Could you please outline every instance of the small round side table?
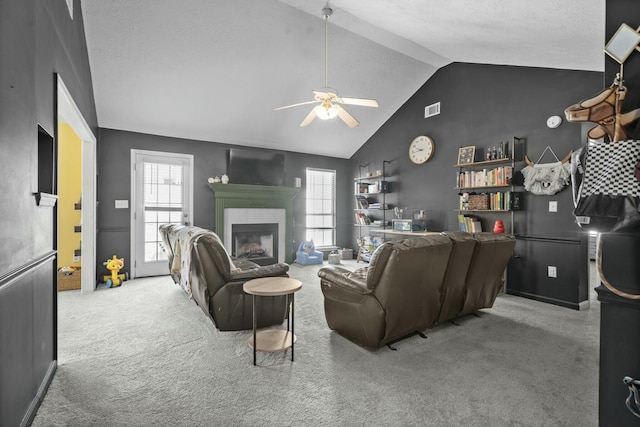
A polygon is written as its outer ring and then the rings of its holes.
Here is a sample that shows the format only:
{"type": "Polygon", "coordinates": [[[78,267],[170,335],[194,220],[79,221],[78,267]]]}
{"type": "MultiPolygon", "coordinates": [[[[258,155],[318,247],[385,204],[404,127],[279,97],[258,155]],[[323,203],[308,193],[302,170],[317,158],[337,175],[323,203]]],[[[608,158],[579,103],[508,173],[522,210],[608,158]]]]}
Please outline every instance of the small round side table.
{"type": "Polygon", "coordinates": [[[243,291],[248,294],[252,295],[253,313],[253,334],[248,343],[253,349],[253,364],[256,365],[256,351],[272,352],[281,351],[291,348],[291,361],[294,362],[294,344],[296,340],[294,332],[294,293],[298,291],[302,288],[302,284],[300,280],[284,277],[265,277],[248,281],[243,284],[243,291]],[[270,329],[257,331],[257,320],[256,297],[265,296],[282,296],[286,294],[290,307],[289,316],[287,316],[287,330],[275,329],[270,329]]]}

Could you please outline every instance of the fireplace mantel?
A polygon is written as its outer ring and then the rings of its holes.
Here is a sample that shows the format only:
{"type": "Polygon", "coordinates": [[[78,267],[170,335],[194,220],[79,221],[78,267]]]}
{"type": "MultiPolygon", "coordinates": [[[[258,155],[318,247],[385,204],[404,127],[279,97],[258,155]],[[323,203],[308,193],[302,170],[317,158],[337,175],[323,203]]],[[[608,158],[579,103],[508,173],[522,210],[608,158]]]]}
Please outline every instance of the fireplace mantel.
{"type": "Polygon", "coordinates": [[[299,191],[299,188],[255,185],[213,183],[208,185],[214,193],[215,203],[215,222],[216,232],[220,238],[224,241],[224,220],[225,208],[261,208],[284,209],[286,214],[285,245],[285,260],[288,264],[293,262],[293,200],[299,191]]]}

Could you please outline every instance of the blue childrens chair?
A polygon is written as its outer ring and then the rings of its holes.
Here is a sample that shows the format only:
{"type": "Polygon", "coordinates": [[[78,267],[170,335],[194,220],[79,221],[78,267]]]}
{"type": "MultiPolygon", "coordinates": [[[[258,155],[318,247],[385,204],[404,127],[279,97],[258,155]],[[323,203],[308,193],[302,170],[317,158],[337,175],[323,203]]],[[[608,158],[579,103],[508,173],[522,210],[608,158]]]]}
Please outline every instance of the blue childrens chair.
{"type": "Polygon", "coordinates": [[[303,265],[322,264],[323,262],[323,253],[316,250],[312,239],[309,241],[304,241],[300,243],[298,250],[296,253],[296,262],[303,265]]]}

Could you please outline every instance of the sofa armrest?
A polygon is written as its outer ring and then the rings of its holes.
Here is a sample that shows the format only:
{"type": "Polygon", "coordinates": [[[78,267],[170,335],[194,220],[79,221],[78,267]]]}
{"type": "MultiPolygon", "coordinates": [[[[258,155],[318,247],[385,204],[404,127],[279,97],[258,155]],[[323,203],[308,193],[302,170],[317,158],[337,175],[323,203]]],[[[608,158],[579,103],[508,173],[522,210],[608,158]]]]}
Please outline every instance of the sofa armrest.
{"type": "Polygon", "coordinates": [[[352,271],[336,266],[322,267],[318,272],[318,276],[324,281],[329,283],[333,287],[344,288],[342,289],[362,295],[373,293],[366,287],[366,280],[368,267],[364,267],[352,272],[352,271]]]}
{"type": "Polygon", "coordinates": [[[289,269],[289,265],[285,263],[274,264],[265,266],[261,266],[245,269],[238,269],[231,272],[230,277],[230,281],[246,281],[257,278],[266,277],[282,276],[286,275],[289,269]]]}

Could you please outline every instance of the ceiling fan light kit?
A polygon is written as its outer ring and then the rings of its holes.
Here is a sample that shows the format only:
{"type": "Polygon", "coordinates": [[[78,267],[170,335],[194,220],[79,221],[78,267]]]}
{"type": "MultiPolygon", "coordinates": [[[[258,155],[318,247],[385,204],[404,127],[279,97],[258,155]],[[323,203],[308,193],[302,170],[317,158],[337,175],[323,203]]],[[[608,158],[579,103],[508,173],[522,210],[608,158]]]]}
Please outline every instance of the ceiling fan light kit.
{"type": "Polygon", "coordinates": [[[321,10],[325,20],[325,86],[320,89],[311,91],[314,93],[314,101],[310,101],[298,103],[277,108],[274,110],[280,110],[298,106],[311,104],[319,102],[311,111],[301,123],[300,127],[308,126],[316,117],[322,120],[329,120],[338,117],[351,128],[358,126],[359,122],[348,112],[338,104],[352,105],[370,107],[378,107],[377,101],[370,99],[340,97],[336,89],[328,87],[328,18],[333,12],[331,8],[326,7],[321,10]]]}
{"type": "Polygon", "coordinates": [[[328,104],[324,104],[315,107],[315,113],[318,118],[322,120],[327,120],[335,118],[338,114],[338,109],[336,105],[328,104]]]}

